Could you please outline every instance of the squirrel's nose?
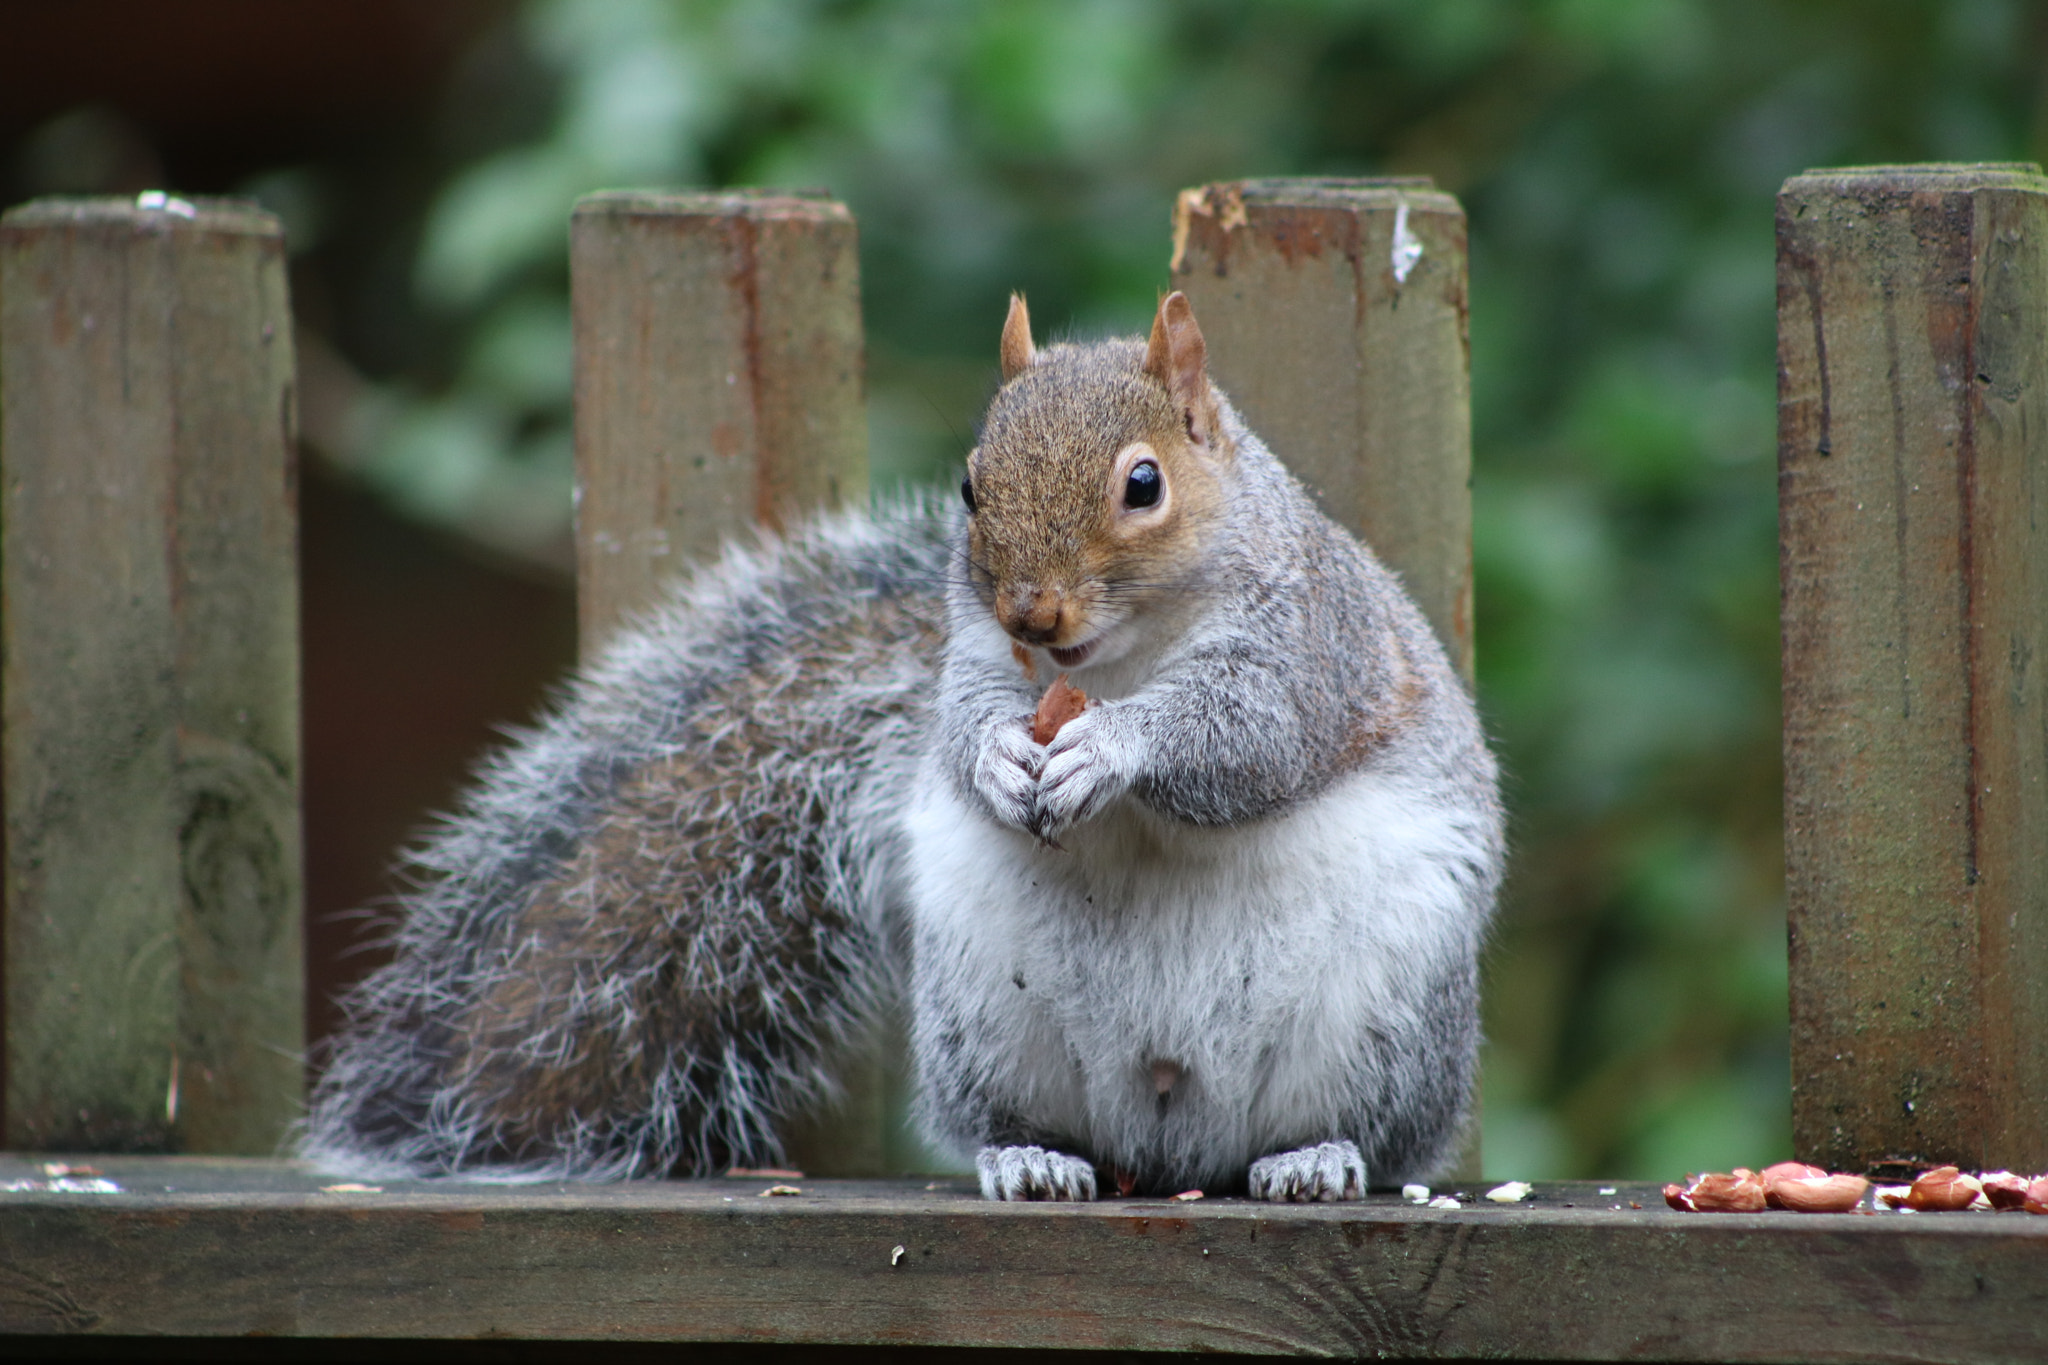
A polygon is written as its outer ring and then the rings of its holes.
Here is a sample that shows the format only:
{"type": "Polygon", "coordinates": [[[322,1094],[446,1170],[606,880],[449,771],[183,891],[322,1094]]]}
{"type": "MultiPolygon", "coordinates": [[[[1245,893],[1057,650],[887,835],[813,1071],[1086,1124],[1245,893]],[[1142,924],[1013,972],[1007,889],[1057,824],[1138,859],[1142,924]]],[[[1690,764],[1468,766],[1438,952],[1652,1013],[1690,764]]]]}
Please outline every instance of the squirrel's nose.
{"type": "Polygon", "coordinates": [[[1056,590],[1038,587],[1020,586],[1006,596],[999,622],[1011,636],[1030,644],[1046,644],[1059,634],[1062,598],[1056,590]]]}

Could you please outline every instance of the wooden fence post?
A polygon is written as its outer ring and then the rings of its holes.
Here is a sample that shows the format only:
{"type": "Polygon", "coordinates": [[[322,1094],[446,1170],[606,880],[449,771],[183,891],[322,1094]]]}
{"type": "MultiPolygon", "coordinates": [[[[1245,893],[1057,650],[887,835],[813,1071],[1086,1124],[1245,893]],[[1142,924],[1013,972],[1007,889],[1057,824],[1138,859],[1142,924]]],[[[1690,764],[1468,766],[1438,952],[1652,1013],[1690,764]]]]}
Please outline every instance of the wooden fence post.
{"type": "Polygon", "coordinates": [[[2048,605],[2048,183],[2034,165],[1861,167],[1792,178],[1778,196],[1779,428],[1787,872],[1795,1145],[1801,1158],[1841,1170],[1951,1163],[2036,1173],[2048,1164],[2048,605]]]}
{"type": "MultiPolygon", "coordinates": [[[[606,192],[580,200],[572,219],[571,246],[575,357],[578,583],[581,650],[589,657],[623,618],[656,600],[662,583],[753,525],[778,529],[792,513],[867,502],[867,448],[856,226],[846,207],[823,197],[755,191],[682,194],[606,192]]],[[[790,1159],[815,1175],[879,1175],[887,1171],[885,1094],[898,1040],[885,1035],[874,1049],[841,1065],[847,1100],[828,1112],[809,1116],[784,1134],[790,1159]]]]}
{"type": "Polygon", "coordinates": [[[575,331],[578,584],[581,642],[587,656],[624,615],[652,601],[662,582],[751,524],[777,529],[791,512],[867,501],[867,455],[856,227],[844,206],[821,197],[740,191],[701,194],[599,193],[581,200],[571,221],[572,301],[575,331]]]}
{"type": "Polygon", "coordinates": [[[1367,180],[1279,179],[1222,183],[1183,192],[1175,211],[1172,281],[1195,304],[1217,380],[1251,425],[1318,496],[1326,512],[1364,538],[1405,580],[1470,685],[1473,665],[1468,307],[1465,217],[1455,197],[1436,190],[1426,176],[1367,180]]]}
{"type": "Polygon", "coordinates": [[[294,376],[282,233],[273,217],[246,206],[145,196],[141,201],[37,201],[0,217],[0,464],[4,464],[6,923],[6,1144],[14,1148],[274,1153],[301,1105],[303,1048],[294,376]]]}
{"type": "MultiPolygon", "coordinates": [[[[1461,205],[1424,176],[1380,179],[1272,179],[1221,183],[1182,192],[1175,210],[1171,280],[1195,305],[1218,382],[1251,426],[1317,495],[1325,511],[1360,536],[1401,576],[1437,631],[1468,687],[1473,681],[1470,404],[1466,224],[1461,205]]],[[[1483,1167],[1475,1094],[1473,1119],[1455,1177],[1480,1179],[1483,1167]]]]}

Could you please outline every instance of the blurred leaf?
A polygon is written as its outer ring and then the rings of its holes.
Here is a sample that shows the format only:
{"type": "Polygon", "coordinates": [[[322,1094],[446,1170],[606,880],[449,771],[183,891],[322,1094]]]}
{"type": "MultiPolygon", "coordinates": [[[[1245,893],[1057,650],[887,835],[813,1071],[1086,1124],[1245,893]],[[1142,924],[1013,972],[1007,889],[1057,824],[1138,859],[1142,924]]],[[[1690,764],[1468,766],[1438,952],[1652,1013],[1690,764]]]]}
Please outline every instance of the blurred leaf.
{"type": "Polygon", "coordinates": [[[565,148],[551,144],[502,152],[463,171],[440,196],[428,220],[415,278],[420,296],[446,309],[474,304],[520,269],[565,252],[568,212],[577,196],[602,184],[598,171],[565,148]]]}
{"type": "Polygon", "coordinates": [[[544,410],[564,410],[571,397],[573,377],[570,317],[565,297],[533,290],[507,300],[476,324],[465,359],[462,387],[491,394],[502,404],[544,410]]]}

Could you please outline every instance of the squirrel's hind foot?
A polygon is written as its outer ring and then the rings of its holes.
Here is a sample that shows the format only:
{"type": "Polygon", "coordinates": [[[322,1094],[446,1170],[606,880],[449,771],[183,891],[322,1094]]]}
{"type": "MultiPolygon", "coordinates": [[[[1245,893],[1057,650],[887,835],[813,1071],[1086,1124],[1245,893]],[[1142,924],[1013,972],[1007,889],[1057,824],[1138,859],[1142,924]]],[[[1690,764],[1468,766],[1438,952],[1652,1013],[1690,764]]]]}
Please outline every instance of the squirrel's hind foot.
{"type": "Polygon", "coordinates": [[[1250,1164],[1248,1182],[1251,1198],[1276,1202],[1332,1202],[1362,1199],[1366,1181],[1365,1165],[1359,1149],[1351,1140],[1338,1140],[1265,1156],[1250,1164]]]}
{"type": "Polygon", "coordinates": [[[1035,1146],[984,1147],[977,1153],[976,1164],[983,1197],[993,1200],[1068,1201],[1091,1201],[1097,1198],[1094,1165],[1085,1159],[1035,1146]]]}

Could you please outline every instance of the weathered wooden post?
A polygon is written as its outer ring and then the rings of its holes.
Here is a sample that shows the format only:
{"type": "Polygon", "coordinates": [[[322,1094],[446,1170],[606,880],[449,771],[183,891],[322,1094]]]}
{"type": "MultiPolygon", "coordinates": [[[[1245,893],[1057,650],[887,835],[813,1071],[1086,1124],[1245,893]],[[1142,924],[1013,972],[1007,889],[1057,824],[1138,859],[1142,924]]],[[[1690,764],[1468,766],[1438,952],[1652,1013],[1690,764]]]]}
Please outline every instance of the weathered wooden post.
{"type": "Polygon", "coordinates": [[[1939,1162],[2034,1173],[2048,1166],[2048,499],[2048,183],[2035,165],[1860,167],[1792,178],[1778,196],[1779,427],[1787,873],[1795,1146],[1801,1158],[1842,1170],[1939,1162]]]}
{"type": "MultiPolygon", "coordinates": [[[[1423,177],[1377,179],[1275,179],[1220,183],[1182,192],[1175,210],[1171,281],[1191,299],[1208,343],[1212,372],[1251,426],[1318,496],[1324,510],[1362,537],[1403,579],[1430,619],[1469,687],[1473,680],[1470,404],[1466,224],[1460,204],[1423,177]]],[[[1482,1175],[1477,1117],[1455,1174],[1469,1180],[1482,1175]]]]}
{"type": "MultiPolygon", "coordinates": [[[[856,227],[845,206],[821,197],[752,191],[684,194],[609,192],[585,197],[574,210],[571,239],[580,636],[587,657],[623,618],[654,601],[663,582],[751,527],[779,528],[793,513],[866,502],[868,468],[856,227]]],[[[884,1173],[885,1055],[848,1059],[846,1103],[786,1134],[792,1159],[814,1174],[868,1175],[884,1173]]]]}
{"type": "Polygon", "coordinates": [[[303,1041],[294,373],[282,234],[274,218],[247,206],[147,196],[137,201],[39,201],[0,217],[0,472],[4,472],[7,1144],[10,1148],[274,1153],[300,1104],[303,1041]]]}
{"type": "Polygon", "coordinates": [[[676,571],[713,555],[727,538],[754,524],[777,529],[791,513],[866,502],[867,454],[856,226],[844,206],[817,196],[737,191],[705,194],[601,193],[583,198],[574,212],[571,241],[576,383],[577,524],[580,632],[586,654],[676,571]]]}
{"type": "Polygon", "coordinates": [[[1172,282],[1191,299],[1209,345],[1212,371],[1252,427],[1318,495],[1325,510],[1365,539],[1404,578],[1470,684],[1473,660],[1466,223],[1460,204],[1423,177],[1377,179],[1276,179],[1221,183],[1182,193],[1175,213],[1172,282]]]}

